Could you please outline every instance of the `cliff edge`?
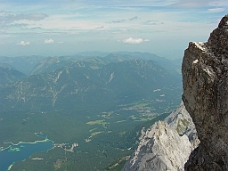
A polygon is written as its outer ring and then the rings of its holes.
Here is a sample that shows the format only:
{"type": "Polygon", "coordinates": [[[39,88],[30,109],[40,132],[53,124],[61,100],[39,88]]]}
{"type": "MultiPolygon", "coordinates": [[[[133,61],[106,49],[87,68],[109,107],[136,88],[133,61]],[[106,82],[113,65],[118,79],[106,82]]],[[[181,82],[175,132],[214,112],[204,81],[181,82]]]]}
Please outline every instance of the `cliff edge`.
{"type": "Polygon", "coordinates": [[[223,17],[218,26],[210,35],[208,42],[204,43],[191,42],[185,52],[182,66],[183,84],[183,101],[187,110],[190,114],[196,127],[200,141],[201,142],[198,148],[193,151],[188,161],[185,165],[185,170],[190,171],[201,171],[205,170],[210,171],[223,171],[228,170],[228,15],[223,17]]]}
{"type": "Polygon", "coordinates": [[[198,146],[199,142],[195,128],[195,127],[190,116],[182,103],[175,111],[166,118],[164,122],[162,121],[157,122],[153,125],[147,130],[142,130],[142,134],[139,140],[140,140],[139,144],[136,150],[129,160],[126,163],[122,171],[146,171],[150,170],[157,171],[162,171],[166,170],[173,171],[184,171],[184,165],[188,159],[190,154],[193,149],[198,146]]]}

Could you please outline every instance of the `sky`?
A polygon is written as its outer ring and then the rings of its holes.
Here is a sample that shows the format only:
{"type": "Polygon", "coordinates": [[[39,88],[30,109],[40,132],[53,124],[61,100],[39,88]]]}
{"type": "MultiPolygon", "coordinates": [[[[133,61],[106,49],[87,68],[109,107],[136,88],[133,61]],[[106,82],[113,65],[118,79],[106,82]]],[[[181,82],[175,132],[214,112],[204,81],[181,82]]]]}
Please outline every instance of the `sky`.
{"type": "Polygon", "coordinates": [[[139,52],[147,52],[171,59],[182,58],[185,50],[188,46],[190,41],[203,42],[207,41],[209,35],[217,26],[222,17],[228,13],[228,4],[227,0],[0,0],[0,56],[27,56],[32,55],[53,56],[72,55],[81,52],[89,51],[112,52],[122,51],[139,52]]]}

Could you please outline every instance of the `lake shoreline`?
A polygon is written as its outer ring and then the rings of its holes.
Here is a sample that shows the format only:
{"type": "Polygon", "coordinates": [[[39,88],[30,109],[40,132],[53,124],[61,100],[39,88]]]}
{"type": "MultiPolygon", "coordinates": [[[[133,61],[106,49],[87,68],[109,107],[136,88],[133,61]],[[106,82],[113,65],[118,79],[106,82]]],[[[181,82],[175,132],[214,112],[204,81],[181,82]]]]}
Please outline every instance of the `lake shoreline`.
{"type": "Polygon", "coordinates": [[[5,144],[10,144],[8,147],[4,148],[5,147],[0,147],[0,152],[8,149],[12,146],[10,145],[15,145],[15,146],[23,143],[26,144],[35,144],[39,142],[41,142],[52,141],[54,145],[54,141],[48,139],[46,135],[42,133],[34,133],[36,136],[41,137],[46,139],[42,140],[37,140],[33,142],[26,142],[20,141],[17,143],[9,142],[5,142],[5,144]]]}
{"type": "MultiPolygon", "coordinates": [[[[20,141],[17,143],[15,143],[9,142],[10,145],[6,148],[4,148],[0,147],[0,156],[2,163],[0,163],[0,171],[2,171],[11,170],[11,169],[15,163],[19,161],[23,161],[30,158],[33,154],[40,152],[46,152],[55,148],[54,143],[55,142],[47,138],[47,136],[43,137],[44,133],[43,135],[42,133],[42,137],[46,139],[42,140],[38,140],[33,142],[26,142],[20,141]]],[[[39,135],[35,133],[38,137],[39,135]]]]}

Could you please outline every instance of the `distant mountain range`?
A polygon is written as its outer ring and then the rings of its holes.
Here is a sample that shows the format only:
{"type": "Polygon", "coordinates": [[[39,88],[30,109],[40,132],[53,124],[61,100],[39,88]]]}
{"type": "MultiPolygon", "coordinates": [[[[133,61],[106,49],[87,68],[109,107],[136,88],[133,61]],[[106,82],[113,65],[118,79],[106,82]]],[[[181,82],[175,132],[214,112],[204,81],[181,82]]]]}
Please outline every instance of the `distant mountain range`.
{"type": "Polygon", "coordinates": [[[78,143],[80,145],[74,150],[68,151],[58,148],[54,148],[46,153],[36,154],[22,162],[16,162],[10,170],[34,170],[35,167],[41,170],[56,170],[56,163],[61,171],[67,168],[69,170],[120,170],[123,166],[125,157],[130,155],[136,145],[136,141],[140,135],[141,128],[167,116],[170,111],[174,109],[180,104],[182,91],[181,80],[181,75],[177,71],[181,69],[176,62],[147,53],[131,53],[121,52],[104,55],[106,56],[99,56],[88,53],[72,56],[50,57],[39,57],[35,56],[25,57],[0,57],[0,79],[0,128],[2,131],[0,138],[0,146],[7,146],[6,142],[32,142],[37,140],[34,132],[43,132],[51,140],[58,144],[67,144],[67,149],[70,149],[72,144],[78,143]],[[39,162],[31,160],[31,158],[37,158],[43,158],[39,162]],[[90,165],[87,164],[89,160],[90,165]]]}
{"type": "MultiPolygon", "coordinates": [[[[94,57],[78,59],[76,58],[67,56],[63,57],[57,57],[39,58],[41,60],[37,63],[39,57],[24,58],[21,59],[33,64],[34,68],[30,70],[31,75],[26,77],[22,74],[15,79],[16,83],[10,84],[1,89],[0,106],[2,111],[15,110],[47,111],[58,110],[71,110],[90,107],[111,107],[117,105],[136,102],[134,101],[145,100],[164,101],[173,97],[177,92],[181,93],[181,79],[179,74],[174,70],[176,66],[164,68],[166,66],[171,66],[170,62],[166,63],[168,60],[164,58],[160,58],[152,54],[134,53],[126,54],[122,54],[110,54],[104,57],[94,57]],[[161,60],[159,62],[151,60],[152,58],[161,60]],[[160,65],[157,63],[162,63],[163,67],[160,65]],[[18,82],[17,79],[23,79],[18,82]]],[[[12,58],[10,64],[15,63],[12,58]]],[[[28,70],[30,66],[26,70],[28,70]]]]}
{"type": "Polygon", "coordinates": [[[7,64],[3,63],[0,63],[0,88],[7,86],[9,84],[11,84],[26,77],[26,75],[17,70],[11,66],[7,64]]]}
{"type": "Polygon", "coordinates": [[[28,75],[30,74],[30,72],[39,61],[43,58],[45,57],[37,56],[27,56],[11,57],[7,57],[3,56],[5,57],[0,57],[0,63],[8,64],[9,65],[23,73],[23,74],[28,75]]]}

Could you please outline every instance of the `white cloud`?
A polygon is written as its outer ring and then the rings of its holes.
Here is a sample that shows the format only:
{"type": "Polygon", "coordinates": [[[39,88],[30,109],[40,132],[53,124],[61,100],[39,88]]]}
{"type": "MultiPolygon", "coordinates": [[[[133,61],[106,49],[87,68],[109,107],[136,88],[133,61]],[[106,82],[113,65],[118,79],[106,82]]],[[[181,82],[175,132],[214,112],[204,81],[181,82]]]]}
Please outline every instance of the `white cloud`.
{"type": "Polygon", "coordinates": [[[122,42],[124,43],[135,44],[139,44],[143,42],[147,42],[151,40],[148,39],[136,38],[129,37],[129,38],[123,40],[122,42]]]}
{"type": "Polygon", "coordinates": [[[54,40],[52,39],[46,39],[45,41],[44,39],[44,44],[49,44],[54,43],[54,40]]]}
{"type": "Polygon", "coordinates": [[[212,8],[207,10],[212,13],[222,12],[226,9],[222,8],[212,8]]]}
{"type": "Polygon", "coordinates": [[[30,42],[28,42],[22,41],[18,44],[23,46],[30,45],[30,42]]]}
{"type": "Polygon", "coordinates": [[[224,7],[227,7],[228,5],[227,0],[220,0],[214,1],[216,0],[210,0],[210,6],[224,7]]]}
{"type": "Polygon", "coordinates": [[[227,8],[228,4],[227,6],[227,0],[200,0],[201,1],[197,0],[179,0],[175,2],[175,0],[172,5],[173,5],[186,8],[192,8],[205,7],[212,6],[217,7],[224,6],[222,7],[226,6],[227,8]]]}

